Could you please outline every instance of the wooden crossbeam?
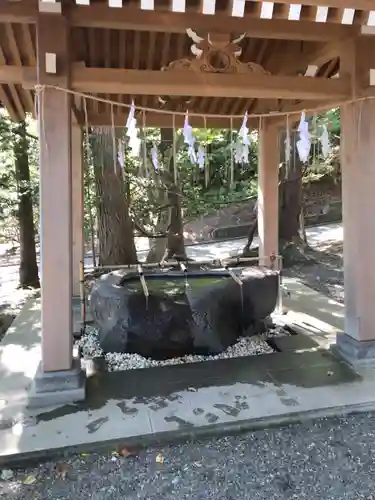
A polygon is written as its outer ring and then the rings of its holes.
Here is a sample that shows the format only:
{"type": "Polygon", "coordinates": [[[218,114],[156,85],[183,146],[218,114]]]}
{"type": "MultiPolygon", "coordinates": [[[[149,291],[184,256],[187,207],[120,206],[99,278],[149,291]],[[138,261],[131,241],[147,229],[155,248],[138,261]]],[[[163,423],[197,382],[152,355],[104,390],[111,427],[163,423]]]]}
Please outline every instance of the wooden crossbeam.
{"type": "MultiPolygon", "coordinates": [[[[338,78],[333,80],[321,78],[282,76],[252,73],[246,74],[229,74],[199,73],[191,71],[165,71],[131,70],[104,68],[88,68],[80,63],[74,63],[71,69],[71,84],[73,89],[81,92],[103,94],[147,95],[160,95],[202,97],[210,97],[274,99],[286,99],[329,100],[336,99],[340,100],[348,98],[351,92],[349,79],[338,78]]],[[[36,71],[26,70],[23,76],[23,83],[27,88],[36,84],[36,71]]],[[[14,67],[6,66],[7,70],[0,70],[0,81],[6,82],[7,74],[14,80],[19,74],[14,67]]]]}
{"type": "Polygon", "coordinates": [[[27,24],[32,24],[36,22],[37,12],[37,7],[34,3],[28,2],[11,2],[8,0],[0,0],[0,22],[16,23],[27,24]]]}
{"type": "MultiPolygon", "coordinates": [[[[358,35],[360,31],[360,26],[351,26],[334,23],[327,24],[301,20],[295,21],[276,19],[259,19],[247,16],[240,18],[231,16],[222,12],[209,15],[191,12],[151,11],[141,10],[133,5],[125,6],[121,8],[111,8],[105,3],[98,2],[87,6],[74,4],[69,6],[69,17],[71,25],[76,27],[99,28],[174,33],[184,33],[188,27],[203,34],[208,32],[227,33],[237,33],[246,32],[248,37],[257,38],[314,41],[330,41],[358,35]]],[[[37,6],[32,3],[24,2],[10,2],[6,0],[0,0],[0,22],[9,22],[31,24],[36,22],[37,14],[37,6]]]]}
{"type": "MultiPolygon", "coordinates": [[[[269,123],[273,126],[285,127],[287,122],[286,115],[288,113],[288,123],[291,128],[294,124],[300,120],[300,113],[304,112],[308,116],[315,114],[315,109],[320,109],[318,107],[322,105],[321,101],[303,101],[296,104],[286,104],[282,106],[280,112],[285,113],[285,115],[277,115],[269,117],[269,123]]],[[[333,108],[337,105],[337,101],[333,100],[334,101],[327,101],[324,105],[329,105],[333,108]]]]}
{"type": "Polygon", "coordinates": [[[123,29],[155,32],[178,33],[185,33],[188,27],[197,32],[204,34],[208,32],[226,33],[230,32],[235,33],[246,32],[248,37],[257,38],[314,41],[330,41],[340,39],[359,34],[360,26],[345,26],[338,24],[320,24],[308,21],[270,20],[244,17],[242,18],[232,17],[222,13],[217,13],[211,16],[192,12],[181,13],[164,11],[143,11],[134,7],[124,7],[120,9],[109,9],[105,4],[97,3],[89,7],[79,6],[72,7],[70,14],[71,22],[73,26],[81,27],[123,29]]]}
{"type": "MultiPolygon", "coordinates": [[[[341,9],[352,9],[369,11],[374,10],[374,0],[304,0],[300,3],[305,6],[323,7],[327,7],[341,9]]],[[[289,5],[291,4],[298,3],[297,1],[276,0],[272,3],[285,4],[289,5]]],[[[245,0],[248,1],[261,3],[265,0],[245,0]]]]}
{"type": "MultiPolygon", "coordinates": [[[[230,129],[232,124],[234,128],[240,128],[244,117],[231,120],[230,117],[222,116],[207,118],[189,115],[189,124],[195,128],[211,128],[230,129]]],[[[172,127],[174,123],[176,128],[182,128],[185,120],[184,116],[178,115],[174,117],[170,114],[154,112],[147,112],[145,115],[145,123],[147,128],[159,127],[164,128],[172,127]]],[[[97,113],[89,110],[88,115],[88,120],[89,126],[112,126],[112,117],[110,112],[105,112],[97,113]]],[[[114,126],[124,128],[128,115],[128,109],[122,107],[123,111],[114,115],[114,126]]],[[[259,118],[250,118],[248,120],[248,128],[257,128],[259,125],[259,118]]],[[[143,124],[143,114],[137,115],[138,125],[143,124]]],[[[80,112],[80,122],[83,126],[85,122],[84,113],[80,112]]]]}
{"type": "Polygon", "coordinates": [[[129,70],[102,68],[87,68],[78,63],[72,65],[72,86],[77,90],[87,92],[109,94],[165,95],[211,97],[286,99],[346,99],[350,94],[350,80],[337,79],[331,80],[320,78],[277,76],[261,74],[221,74],[199,73],[191,71],[163,71],[129,70]]]}

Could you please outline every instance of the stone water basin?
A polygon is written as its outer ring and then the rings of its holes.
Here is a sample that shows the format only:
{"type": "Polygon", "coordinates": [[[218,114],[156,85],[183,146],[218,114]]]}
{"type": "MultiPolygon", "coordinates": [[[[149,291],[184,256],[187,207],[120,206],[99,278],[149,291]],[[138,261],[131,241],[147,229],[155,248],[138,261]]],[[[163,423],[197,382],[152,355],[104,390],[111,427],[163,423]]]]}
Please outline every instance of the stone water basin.
{"type": "Polygon", "coordinates": [[[235,278],[225,269],[189,271],[178,271],[171,269],[161,269],[144,272],[147,292],[142,286],[138,272],[117,271],[106,274],[94,283],[89,300],[92,315],[99,328],[100,345],[104,352],[137,353],[147,358],[158,359],[166,359],[193,354],[214,355],[222,352],[243,336],[249,336],[261,333],[264,328],[264,320],[275,310],[278,293],[278,273],[263,267],[232,268],[235,278]]]}

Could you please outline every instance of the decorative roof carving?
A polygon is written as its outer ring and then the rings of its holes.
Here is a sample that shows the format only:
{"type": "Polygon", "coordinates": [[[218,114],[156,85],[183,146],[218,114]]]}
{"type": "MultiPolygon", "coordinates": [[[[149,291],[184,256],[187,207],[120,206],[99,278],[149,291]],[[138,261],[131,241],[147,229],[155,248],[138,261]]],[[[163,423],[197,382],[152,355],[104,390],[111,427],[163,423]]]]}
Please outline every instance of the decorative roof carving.
{"type": "MultiPolygon", "coordinates": [[[[255,73],[268,74],[262,66],[253,62],[243,62],[238,59],[243,51],[239,44],[245,38],[246,33],[232,40],[228,34],[216,34],[208,33],[204,38],[199,36],[192,30],[188,28],[187,35],[192,39],[191,51],[195,57],[193,58],[184,58],[172,61],[167,66],[162,68],[163,71],[194,71],[202,73],[231,74],[244,74],[255,73]]],[[[190,108],[191,98],[187,97],[169,96],[161,96],[156,99],[159,106],[165,109],[177,111],[184,111],[190,108]]]]}
{"type": "Polygon", "coordinates": [[[199,36],[193,31],[188,28],[187,33],[194,43],[190,46],[195,58],[183,58],[171,62],[161,70],[168,71],[172,70],[185,71],[194,71],[206,73],[232,73],[267,73],[261,65],[253,62],[243,62],[239,60],[242,50],[239,44],[245,36],[244,34],[231,41],[229,34],[215,34],[209,33],[203,38],[199,36]]]}

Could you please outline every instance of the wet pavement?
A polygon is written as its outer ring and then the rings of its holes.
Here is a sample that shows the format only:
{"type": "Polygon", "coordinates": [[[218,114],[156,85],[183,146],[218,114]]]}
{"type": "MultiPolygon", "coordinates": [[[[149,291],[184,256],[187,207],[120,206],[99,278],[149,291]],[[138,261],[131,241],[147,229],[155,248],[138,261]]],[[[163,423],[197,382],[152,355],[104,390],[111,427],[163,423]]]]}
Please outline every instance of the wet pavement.
{"type": "Polygon", "coordinates": [[[375,435],[375,414],[369,413],[345,417],[324,419],[253,432],[235,436],[141,450],[136,456],[124,457],[114,453],[117,449],[125,454],[134,450],[124,449],[120,441],[108,454],[70,455],[57,462],[48,462],[26,470],[11,471],[11,479],[0,482],[0,497],[9,500],[121,500],[237,500],[278,500],[282,499],[309,500],[374,500],[375,450],[373,446],[375,435]]]}

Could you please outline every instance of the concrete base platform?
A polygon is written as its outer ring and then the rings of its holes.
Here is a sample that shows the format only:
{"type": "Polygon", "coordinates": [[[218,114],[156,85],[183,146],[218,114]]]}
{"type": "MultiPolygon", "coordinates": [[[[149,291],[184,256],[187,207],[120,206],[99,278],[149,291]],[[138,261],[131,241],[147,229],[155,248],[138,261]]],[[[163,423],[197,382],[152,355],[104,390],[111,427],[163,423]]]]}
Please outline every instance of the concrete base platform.
{"type": "Polygon", "coordinates": [[[4,409],[0,423],[0,460],[10,464],[45,456],[59,455],[68,451],[92,451],[107,448],[114,449],[120,444],[143,446],[162,441],[188,439],[200,436],[232,432],[309,418],[375,409],[375,396],[372,390],[375,380],[373,371],[356,373],[325,350],[311,352],[289,352],[192,364],[123,372],[104,373],[96,370],[95,366],[88,369],[87,396],[85,402],[34,411],[23,409],[14,415],[4,409]]]}
{"type": "Polygon", "coordinates": [[[336,339],[336,343],[332,346],[333,351],[352,365],[375,365],[375,341],[363,341],[361,342],[342,332],[338,332],[336,339]]]}
{"type": "Polygon", "coordinates": [[[332,354],[329,349],[337,334],[339,325],[327,324],[330,306],[327,299],[312,291],[314,297],[309,296],[309,289],[294,283],[297,293],[291,295],[288,306],[295,309],[282,317],[298,334],[289,338],[275,340],[279,352],[265,355],[113,373],[104,372],[99,363],[88,361],[86,400],[80,403],[67,404],[41,409],[27,408],[28,391],[36,375],[40,357],[40,347],[36,346],[40,333],[40,320],[37,303],[28,303],[0,346],[0,458],[4,465],[19,464],[30,459],[62,454],[68,451],[97,451],[104,448],[116,449],[119,444],[144,446],[162,441],[182,440],[200,436],[233,432],[309,418],[375,409],[375,371],[369,367],[352,367],[332,354]],[[313,299],[316,306],[317,317],[324,304],[323,319],[317,319],[304,312],[304,300],[310,306],[313,299]],[[23,366],[13,364],[16,352],[23,366]]]}
{"type": "Polygon", "coordinates": [[[79,359],[74,357],[72,370],[44,373],[40,363],[37,371],[29,391],[27,406],[29,408],[38,408],[81,401],[85,399],[85,374],[81,367],[81,363],[79,359]]]}

